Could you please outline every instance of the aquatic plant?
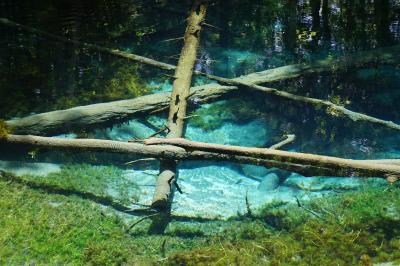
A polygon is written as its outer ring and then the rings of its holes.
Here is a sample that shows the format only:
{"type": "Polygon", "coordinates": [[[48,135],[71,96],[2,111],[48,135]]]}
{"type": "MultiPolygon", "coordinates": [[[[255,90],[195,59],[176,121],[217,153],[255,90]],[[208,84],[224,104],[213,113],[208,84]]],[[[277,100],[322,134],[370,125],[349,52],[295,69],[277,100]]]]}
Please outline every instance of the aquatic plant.
{"type": "Polygon", "coordinates": [[[193,112],[190,116],[189,125],[201,128],[204,130],[212,130],[216,129],[220,127],[226,122],[239,123],[243,123],[250,120],[258,118],[263,116],[262,111],[254,104],[238,99],[232,99],[234,100],[224,101],[205,106],[207,107],[200,108],[193,112]]]}
{"type": "Polygon", "coordinates": [[[4,138],[9,134],[11,133],[11,129],[9,128],[5,122],[5,121],[0,119],[0,139],[3,138],[4,138]]]}
{"type": "Polygon", "coordinates": [[[259,217],[279,230],[245,222],[232,228],[225,228],[224,232],[208,246],[171,256],[168,261],[169,265],[224,265],[229,264],[244,265],[370,265],[375,262],[399,261],[400,257],[399,247],[400,227],[400,190],[394,187],[382,189],[367,189],[361,192],[342,193],[332,197],[313,200],[301,207],[295,205],[289,206],[268,207],[259,213],[259,217]]]}
{"type": "Polygon", "coordinates": [[[102,197],[110,197],[124,204],[128,204],[137,201],[140,193],[139,189],[136,183],[125,176],[122,169],[112,166],[93,166],[85,164],[70,164],[62,166],[62,167],[60,172],[52,173],[46,176],[24,176],[23,178],[27,180],[42,184],[51,185],[66,189],[71,189],[83,192],[89,192],[102,197]]]}

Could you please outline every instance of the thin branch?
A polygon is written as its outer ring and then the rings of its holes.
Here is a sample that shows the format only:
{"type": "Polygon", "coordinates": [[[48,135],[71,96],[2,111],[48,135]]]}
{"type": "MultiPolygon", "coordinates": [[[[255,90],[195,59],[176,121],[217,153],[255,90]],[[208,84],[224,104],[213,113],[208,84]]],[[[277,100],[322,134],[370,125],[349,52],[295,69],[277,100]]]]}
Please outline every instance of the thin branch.
{"type": "Polygon", "coordinates": [[[294,141],[296,137],[294,134],[288,134],[287,136],[286,134],[286,139],[282,140],[282,141],[271,146],[270,145],[270,149],[279,149],[286,145],[291,143],[294,142],[294,141]]]}
{"type": "Polygon", "coordinates": [[[142,158],[144,159],[139,159],[125,163],[125,165],[130,165],[141,162],[148,161],[155,161],[159,159],[153,158],[142,158]]]}
{"type": "Polygon", "coordinates": [[[128,232],[135,226],[141,222],[147,219],[160,215],[160,213],[153,213],[155,214],[148,215],[143,217],[139,219],[131,225],[130,225],[126,231],[127,232],[128,232]]]}

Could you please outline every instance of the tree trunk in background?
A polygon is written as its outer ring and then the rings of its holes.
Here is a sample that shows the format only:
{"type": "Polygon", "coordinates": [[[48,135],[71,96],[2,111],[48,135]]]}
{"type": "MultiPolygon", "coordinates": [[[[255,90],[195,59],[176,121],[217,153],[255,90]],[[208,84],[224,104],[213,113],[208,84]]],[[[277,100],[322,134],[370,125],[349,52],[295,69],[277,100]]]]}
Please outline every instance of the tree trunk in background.
{"type": "Polygon", "coordinates": [[[314,50],[318,48],[318,43],[321,35],[320,30],[320,16],[319,12],[321,7],[321,0],[310,0],[311,11],[312,19],[312,32],[316,34],[314,35],[313,33],[312,37],[312,41],[311,43],[312,47],[314,50]]]}
{"type": "Polygon", "coordinates": [[[374,5],[376,32],[376,37],[377,43],[379,47],[389,45],[391,42],[391,36],[389,28],[390,22],[390,8],[389,1],[387,0],[376,0],[374,1],[374,5]]]}
{"type": "Polygon", "coordinates": [[[355,11],[354,9],[356,19],[358,23],[356,24],[355,33],[357,37],[357,39],[362,41],[357,41],[357,48],[365,49],[370,46],[370,41],[368,41],[368,37],[367,20],[366,8],[367,8],[365,0],[359,0],[355,2],[355,11]]]}
{"type": "MultiPolygon", "coordinates": [[[[199,0],[194,0],[192,8],[187,22],[187,26],[184,38],[184,45],[182,49],[179,61],[175,72],[175,76],[170,103],[168,122],[169,133],[167,134],[167,138],[181,138],[184,134],[184,124],[186,115],[187,99],[189,95],[194,67],[196,60],[201,28],[201,24],[204,20],[206,12],[206,4],[199,0]]],[[[152,233],[163,233],[169,221],[174,190],[177,178],[177,162],[173,160],[162,160],[160,166],[160,174],[158,178],[153,198],[152,207],[160,211],[161,215],[154,219],[149,231],[152,233]]]]}
{"type": "Polygon", "coordinates": [[[329,5],[328,0],[323,0],[322,5],[322,34],[325,47],[330,47],[331,43],[331,33],[329,20],[330,14],[330,9],[329,5]]]}
{"type": "Polygon", "coordinates": [[[297,0],[286,0],[285,9],[286,14],[285,19],[284,25],[285,27],[283,35],[284,48],[288,51],[294,54],[295,54],[295,51],[297,39],[297,32],[296,34],[297,26],[297,0]]]}
{"type": "Polygon", "coordinates": [[[231,31],[230,19],[232,15],[233,10],[232,9],[232,1],[220,1],[220,3],[219,3],[224,11],[225,12],[220,12],[220,22],[221,28],[225,31],[221,31],[220,34],[219,43],[222,48],[228,48],[231,43],[232,45],[232,36],[229,32],[231,31]]]}

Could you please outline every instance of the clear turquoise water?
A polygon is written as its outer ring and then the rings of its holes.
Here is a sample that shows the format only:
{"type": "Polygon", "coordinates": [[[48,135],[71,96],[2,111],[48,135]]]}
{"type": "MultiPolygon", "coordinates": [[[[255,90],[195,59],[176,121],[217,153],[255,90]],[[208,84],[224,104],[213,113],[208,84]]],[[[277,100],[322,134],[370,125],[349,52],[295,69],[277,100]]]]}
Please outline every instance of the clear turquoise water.
{"type": "MultiPolygon", "coordinates": [[[[219,3],[210,8],[207,21],[223,30],[204,30],[196,69],[225,77],[233,77],[280,66],[397,44],[400,40],[400,4],[396,1],[382,1],[376,6],[371,1],[362,6],[359,2],[345,1],[332,1],[328,7],[313,12],[309,1],[299,1],[296,7],[282,0],[266,5],[258,1],[233,1],[229,3],[219,3]]],[[[110,56],[51,41],[0,25],[0,118],[7,119],[77,105],[134,97],[131,91],[125,87],[134,82],[148,88],[147,93],[171,90],[171,84],[163,72],[110,56]],[[111,95],[107,90],[111,85],[118,92],[111,95]],[[127,81],[120,77],[128,76],[127,81]]],[[[262,95],[243,92],[239,97],[243,106],[250,102],[257,107],[257,113],[245,119],[222,120],[217,128],[205,130],[188,122],[186,137],[193,140],[248,146],[266,147],[273,144],[287,133],[296,134],[296,141],[284,149],[354,158],[400,158],[399,133],[375,125],[361,124],[342,118],[331,117],[310,107],[262,95]]],[[[51,3],[43,0],[31,6],[23,1],[17,3],[1,2],[0,16],[56,34],[136,53],[174,64],[182,42],[165,40],[182,36],[187,5],[154,3],[119,1],[72,3],[65,2],[51,3]]],[[[176,195],[173,211],[199,215],[213,215],[230,216],[245,210],[246,193],[254,208],[272,200],[294,201],[295,197],[304,198],[324,195],[338,189],[356,189],[363,181],[358,179],[318,178],[307,179],[296,174],[273,169],[227,163],[186,162],[181,164],[179,183],[185,193],[176,195]],[[304,186],[317,191],[309,193],[304,190],[304,186]]],[[[349,109],[400,123],[399,64],[371,66],[342,72],[308,76],[267,85],[295,93],[325,99],[336,98],[346,102],[349,109]]],[[[58,168],[53,164],[77,163],[88,157],[54,152],[41,152],[33,156],[24,151],[12,153],[0,149],[1,168],[19,173],[33,172],[42,174],[58,168]],[[19,162],[31,164],[22,166],[19,162]]],[[[114,155],[100,155],[96,164],[113,164],[125,169],[126,174],[144,187],[140,203],[150,203],[155,179],[147,173],[157,173],[158,165],[147,165],[145,169],[130,169],[122,165],[128,158],[114,155]]],[[[106,129],[99,129],[79,135],[125,141],[133,137],[144,138],[155,131],[140,119],[106,129]]],[[[157,126],[164,125],[164,117],[152,117],[147,120],[157,126]]],[[[209,113],[210,119],[220,116],[219,110],[209,113]]],[[[200,85],[209,81],[199,78],[193,82],[200,85]]],[[[210,103],[200,108],[207,109],[219,103],[210,103]]]]}

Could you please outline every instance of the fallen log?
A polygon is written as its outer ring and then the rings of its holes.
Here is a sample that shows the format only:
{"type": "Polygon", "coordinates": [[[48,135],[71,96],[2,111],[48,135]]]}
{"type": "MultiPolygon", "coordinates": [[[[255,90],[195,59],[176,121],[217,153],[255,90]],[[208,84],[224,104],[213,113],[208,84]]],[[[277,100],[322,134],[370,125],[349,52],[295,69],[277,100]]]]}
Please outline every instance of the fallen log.
{"type": "Polygon", "coordinates": [[[136,155],[141,157],[174,160],[186,160],[225,161],[279,168],[285,170],[296,172],[305,176],[364,177],[377,177],[386,178],[390,176],[400,176],[400,160],[393,159],[371,160],[357,160],[328,156],[296,152],[292,152],[276,150],[265,148],[258,148],[212,144],[197,142],[181,139],[150,139],[142,140],[145,144],[93,139],[70,139],[24,135],[8,135],[7,138],[1,139],[0,143],[9,145],[12,147],[19,145],[54,150],[68,150],[90,152],[105,152],[136,155]]]}
{"type": "MultiPolygon", "coordinates": [[[[166,138],[181,138],[184,134],[184,128],[188,98],[190,91],[194,67],[196,60],[197,52],[200,41],[200,34],[202,27],[202,23],[206,16],[207,3],[199,0],[193,0],[191,11],[187,21],[187,25],[184,36],[184,43],[175,72],[173,85],[169,107],[168,124],[169,131],[166,138]]],[[[163,233],[170,220],[170,216],[175,187],[181,192],[177,184],[178,175],[177,168],[178,162],[174,160],[160,160],[160,173],[157,179],[156,186],[151,206],[163,213],[161,215],[153,218],[149,231],[151,233],[163,233]]]]}
{"type": "Polygon", "coordinates": [[[339,173],[346,173],[352,175],[361,175],[376,171],[375,173],[386,178],[391,175],[398,175],[398,171],[400,168],[398,164],[388,161],[384,163],[376,163],[380,160],[366,160],[366,162],[359,160],[345,159],[336,157],[303,153],[283,151],[269,148],[262,148],[235,146],[192,141],[181,138],[166,139],[158,138],[151,138],[147,139],[141,140],[145,145],[171,145],[181,147],[187,150],[193,150],[222,153],[247,157],[256,157],[260,159],[264,159],[273,160],[285,163],[286,162],[300,164],[307,164],[319,167],[335,169],[340,169],[339,173]]]}
{"type": "MultiPolygon", "coordinates": [[[[146,115],[163,111],[167,109],[172,94],[169,91],[160,93],[138,97],[133,99],[116,101],[89,105],[31,115],[19,119],[15,119],[6,121],[7,125],[12,129],[13,133],[18,134],[49,135],[53,135],[84,130],[107,125],[123,122],[133,118],[141,117],[146,115]]],[[[239,89],[234,86],[223,86],[216,84],[193,87],[189,99],[195,99],[199,104],[214,101],[234,92],[239,89]]]]}

